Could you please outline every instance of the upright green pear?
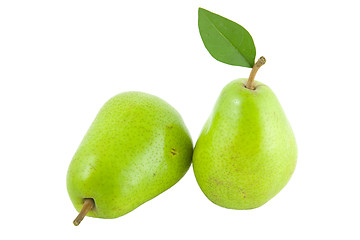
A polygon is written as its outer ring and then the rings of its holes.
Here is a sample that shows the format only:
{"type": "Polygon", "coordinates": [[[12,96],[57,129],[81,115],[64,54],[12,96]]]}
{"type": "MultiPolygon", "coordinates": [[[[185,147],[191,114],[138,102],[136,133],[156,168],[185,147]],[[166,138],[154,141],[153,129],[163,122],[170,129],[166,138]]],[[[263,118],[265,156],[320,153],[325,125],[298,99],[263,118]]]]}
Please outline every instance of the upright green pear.
{"type": "Polygon", "coordinates": [[[288,182],[295,168],[297,156],[297,149],[295,139],[290,125],[278,100],[270,88],[259,82],[253,82],[251,88],[246,87],[248,79],[239,79],[229,83],[222,91],[209,118],[206,123],[196,144],[193,157],[193,169],[199,186],[209,200],[222,207],[233,209],[251,209],[259,207],[275,196],[288,182]]]}
{"type": "Polygon", "coordinates": [[[142,92],[126,92],[113,97],[103,106],[90,127],[75,154],[70,164],[67,175],[67,187],[70,198],[76,210],[80,212],[79,216],[75,219],[74,224],[78,225],[85,215],[100,218],[116,218],[126,214],[168,189],[181,179],[189,168],[191,162],[193,147],[192,141],[188,131],[179,113],[172,107],[160,98],[142,92]]]}
{"type": "Polygon", "coordinates": [[[207,197],[214,203],[226,208],[237,209],[250,209],[259,207],[276,195],[288,182],[295,168],[297,156],[297,149],[293,132],[278,100],[270,88],[263,84],[254,80],[257,72],[266,61],[262,56],[255,64],[256,50],[254,42],[249,32],[242,26],[231,20],[199,7],[198,18],[198,26],[201,37],[206,48],[213,57],[221,62],[232,65],[252,68],[249,78],[236,80],[228,84],[222,91],[211,114],[204,127],[194,149],[193,162],[193,168],[198,184],[207,197]]]}

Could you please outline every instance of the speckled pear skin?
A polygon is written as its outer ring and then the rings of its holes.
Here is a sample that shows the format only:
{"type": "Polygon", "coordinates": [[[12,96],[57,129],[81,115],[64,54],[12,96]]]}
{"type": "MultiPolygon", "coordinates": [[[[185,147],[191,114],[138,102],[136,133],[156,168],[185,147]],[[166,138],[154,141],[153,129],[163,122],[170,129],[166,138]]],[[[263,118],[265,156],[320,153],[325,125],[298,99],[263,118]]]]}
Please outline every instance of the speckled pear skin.
{"type": "Polygon", "coordinates": [[[93,198],[95,202],[95,209],[89,212],[87,216],[102,218],[116,218],[126,214],[168,189],[181,179],[187,171],[191,163],[193,148],[191,137],[179,113],[165,101],[155,96],[140,92],[125,92],[112,98],[102,107],[79,146],[70,164],[67,175],[67,189],[72,202],[77,211],[81,210],[84,198],[93,198]]]}
{"type": "Polygon", "coordinates": [[[259,82],[255,82],[255,91],[245,88],[246,79],[238,79],[229,83],[222,91],[211,114],[204,127],[195,147],[193,157],[193,169],[199,186],[209,200],[222,207],[233,209],[252,209],[263,205],[272,198],[286,185],[295,169],[297,156],[297,149],[295,139],[290,125],[278,100],[270,88],[259,82]]]}

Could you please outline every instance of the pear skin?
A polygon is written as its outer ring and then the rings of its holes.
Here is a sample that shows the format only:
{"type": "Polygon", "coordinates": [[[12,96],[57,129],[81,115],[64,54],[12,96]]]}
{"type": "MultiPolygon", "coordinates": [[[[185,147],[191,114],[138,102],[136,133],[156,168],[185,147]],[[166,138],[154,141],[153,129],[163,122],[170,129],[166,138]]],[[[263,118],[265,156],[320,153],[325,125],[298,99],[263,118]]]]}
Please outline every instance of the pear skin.
{"type": "MultiPolygon", "coordinates": [[[[193,148],[191,137],[179,113],[167,103],[161,99],[152,95],[140,92],[125,92],[110,99],[101,109],[85,135],[70,164],[67,175],[67,189],[71,200],[78,213],[84,208],[85,215],[98,218],[116,218],[126,214],[168,189],[181,179],[187,171],[191,163],[193,148]]],[[[74,221],[75,226],[80,222],[74,221]]]]}
{"type": "Polygon", "coordinates": [[[193,168],[197,182],[208,199],[220,206],[232,209],[252,209],[263,205],[277,194],[288,182],[295,168],[297,159],[297,148],[294,135],[290,125],[278,100],[270,88],[259,82],[254,82],[254,90],[245,87],[248,79],[238,79],[229,83],[222,91],[209,118],[206,123],[196,144],[193,156],[193,168]]]}

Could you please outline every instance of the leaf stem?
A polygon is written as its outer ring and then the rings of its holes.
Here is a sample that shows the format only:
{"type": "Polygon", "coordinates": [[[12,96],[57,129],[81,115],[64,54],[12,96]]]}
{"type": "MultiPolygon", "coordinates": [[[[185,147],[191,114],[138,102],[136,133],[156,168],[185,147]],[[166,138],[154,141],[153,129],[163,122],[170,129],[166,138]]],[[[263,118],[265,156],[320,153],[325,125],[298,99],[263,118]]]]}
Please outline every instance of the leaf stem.
{"type": "Polygon", "coordinates": [[[93,207],[94,209],[95,204],[94,200],[92,198],[88,198],[84,200],[84,203],[82,208],[80,212],[76,218],[73,222],[74,225],[77,226],[78,226],[87,214],[93,207]]]}
{"type": "Polygon", "coordinates": [[[260,57],[253,67],[251,71],[250,75],[246,84],[245,87],[252,90],[255,90],[254,82],[255,76],[260,67],[266,63],[266,60],[264,56],[260,57]]]}

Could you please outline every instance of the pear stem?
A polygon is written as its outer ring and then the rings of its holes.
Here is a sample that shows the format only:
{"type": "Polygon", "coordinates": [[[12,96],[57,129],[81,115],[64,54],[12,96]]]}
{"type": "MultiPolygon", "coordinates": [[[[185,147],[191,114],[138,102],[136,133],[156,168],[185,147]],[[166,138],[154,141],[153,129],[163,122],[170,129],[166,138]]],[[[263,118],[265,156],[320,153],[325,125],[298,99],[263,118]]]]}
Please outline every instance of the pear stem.
{"type": "Polygon", "coordinates": [[[254,82],[255,76],[260,67],[266,63],[266,60],[264,56],[260,57],[253,67],[251,71],[250,75],[246,84],[245,87],[252,90],[255,90],[254,82]]]}
{"type": "Polygon", "coordinates": [[[84,203],[82,208],[80,212],[76,218],[73,222],[74,225],[77,226],[78,226],[87,214],[93,207],[94,209],[95,204],[94,200],[92,198],[88,198],[84,200],[84,203]]]}

